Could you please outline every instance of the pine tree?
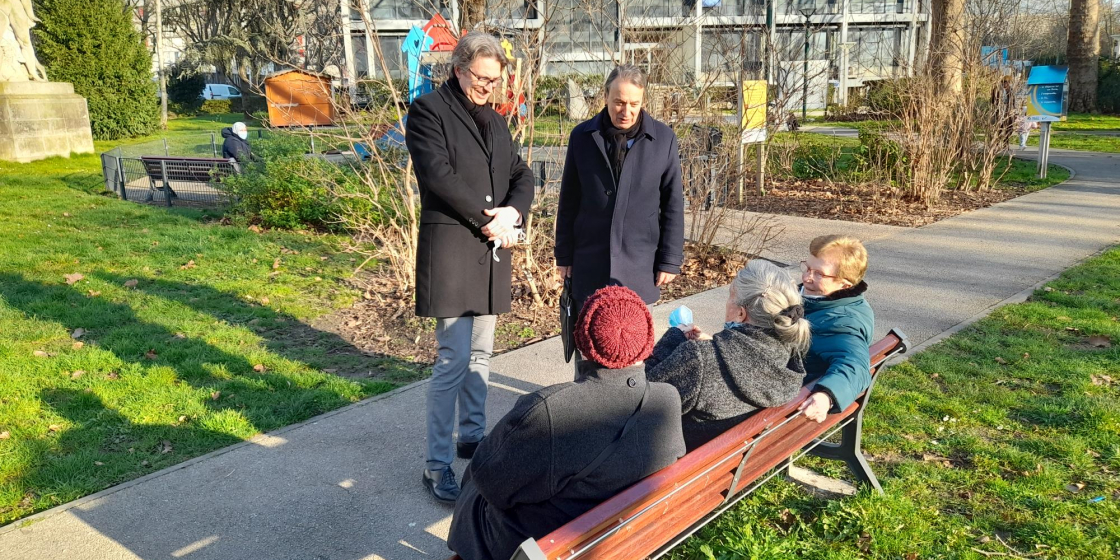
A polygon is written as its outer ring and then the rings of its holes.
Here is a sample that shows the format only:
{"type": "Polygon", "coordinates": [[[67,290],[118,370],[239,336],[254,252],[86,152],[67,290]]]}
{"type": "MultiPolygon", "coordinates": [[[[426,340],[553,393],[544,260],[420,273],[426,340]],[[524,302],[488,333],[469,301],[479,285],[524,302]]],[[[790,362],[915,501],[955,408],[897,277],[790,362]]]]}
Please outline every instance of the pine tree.
{"type": "Polygon", "coordinates": [[[152,76],[150,54],[144,45],[140,33],[132,27],[131,12],[122,0],[34,0],[35,13],[41,21],[34,29],[36,49],[51,81],[73,83],[75,92],[87,98],[93,136],[98,139],[113,139],[150,134],[159,124],[157,88],[152,76]]]}

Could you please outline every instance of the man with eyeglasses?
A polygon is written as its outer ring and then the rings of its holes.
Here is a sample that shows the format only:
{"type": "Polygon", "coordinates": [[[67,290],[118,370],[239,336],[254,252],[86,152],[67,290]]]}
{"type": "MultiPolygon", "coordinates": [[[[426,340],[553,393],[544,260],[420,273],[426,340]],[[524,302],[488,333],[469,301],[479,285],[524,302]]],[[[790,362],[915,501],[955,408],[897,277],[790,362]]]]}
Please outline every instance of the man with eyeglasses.
{"type": "Polygon", "coordinates": [[[462,36],[451,55],[452,76],[437,90],[417,98],[410,107],[406,128],[406,144],[413,160],[421,199],[421,208],[416,269],[416,316],[436,318],[437,357],[427,391],[427,455],[421,481],[429,493],[440,502],[454,503],[461,492],[451,465],[456,454],[461,458],[472,457],[486,430],[485,402],[496,315],[511,311],[511,247],[518,242],[520,227],[532,204],[534,179],[504,121],[488,104],[495,85],[500,84],[507,59],[497,38],[477,31],[462,36]],[[453,452],[451,439],[457,424],[459,437],[453,452]]]}
{"type": "Polygon", "coordinates": [[[867,252],[861,242],[853,238],[840,235],[825,235],[813,239],[810,244],[810,257],[801,263],[802,292],[805,317],[810,323],[812,335],[810,347],[804,362],[807,373],[805,384],[816,382],[813,392],[800,408],[808,419],[821,423],[828,414],[842,411],[867,389],[871,381],[869,348],[874,332],[874,314],[863,294],[868,288],[863,279],[867,269],[867,252]]]}

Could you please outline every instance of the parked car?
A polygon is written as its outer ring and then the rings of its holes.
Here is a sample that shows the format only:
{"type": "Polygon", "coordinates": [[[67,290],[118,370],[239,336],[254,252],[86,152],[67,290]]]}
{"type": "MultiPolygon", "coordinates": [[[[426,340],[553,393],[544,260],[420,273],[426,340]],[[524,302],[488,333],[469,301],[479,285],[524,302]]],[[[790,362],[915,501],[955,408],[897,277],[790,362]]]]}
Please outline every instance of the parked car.
{"type": "Polygon", "coordinates": [[[240,99],[243,95],[237,87],[224,84],[206,84],[200,96],[204,100],[219,100],[240,99]]]}

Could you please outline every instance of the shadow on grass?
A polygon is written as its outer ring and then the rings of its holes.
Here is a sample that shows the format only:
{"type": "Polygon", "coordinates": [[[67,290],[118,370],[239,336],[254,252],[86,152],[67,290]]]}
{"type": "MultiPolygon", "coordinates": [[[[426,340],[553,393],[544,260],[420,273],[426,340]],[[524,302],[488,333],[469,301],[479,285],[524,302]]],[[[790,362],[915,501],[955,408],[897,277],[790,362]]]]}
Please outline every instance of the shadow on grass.
{"type": "MultiPolygon", "coordinates": [[[[148,279],[139,283],[136,289],[152,296],[180,303],[197,312],[204,313],[233,325],[247,327],[263,340],[264,346],[271,352],[314,368],[352,379],[374,378],[394,382],[414,381],[422,375],[424,366],[389,356],[362,351],[336,334],[317,329],[289,315],[209,286],[157,279],[148,279]]],[[[96,277],[110,284],[121,285],[132,277],[97,272],[96,277]]]]}
{"type": "MultiPolygon", "coordinates": [[[[75,423],[46,430],[42,418],[16,418],[12,421],[43,429],[38,437],[22,438],[18,451],[20,467],[5,474],[7,490],[16,489],[18,503],[0,503],[0,518],[14,519],[63,503],[240,440],[252,434],[276,429],[392,389],[395,384],[370,378],[350,380],[313,370],[330,366],[355,368],[368,361],[370,367],[390,367],[395,360],[369,358],[332,334],[319,332],[291,317],[240,300],[230,294],[209,288],[169,282],[143,281],[154,296],[176,300],[235,324],[248,324],[259,318],[279,325],[263,335],[268,351],[295,363],[275,359],[275,368],[258,371],[249,356],[263,352],[248,344],[243,356],[207,342],[207,333],[191,337],[140,318],[131,306],[99,297],[88,297],[70,286],[42,284],[13,273],[0,273],[0,301],[33,319],[60,324],[70,332],[83,328],[85,348],[59,356],[58,366],[86,368],[80,379],[35,368],[19,382],[37,385],[44,403],[75,423]],[[140,427],[116,410],[127,410],[131,418],[144,418],[151,424],[140,427]],[[93,469],[94,460],[117,466],[112,469],[93,469]],[[60,431],[59,440],[51,437],[49,432],[60,431]],[[164,440],[175,451],[165,452],[164,440]]],[[[108,281],[121,283],[119,277],[104,275],[108,281]]]]}

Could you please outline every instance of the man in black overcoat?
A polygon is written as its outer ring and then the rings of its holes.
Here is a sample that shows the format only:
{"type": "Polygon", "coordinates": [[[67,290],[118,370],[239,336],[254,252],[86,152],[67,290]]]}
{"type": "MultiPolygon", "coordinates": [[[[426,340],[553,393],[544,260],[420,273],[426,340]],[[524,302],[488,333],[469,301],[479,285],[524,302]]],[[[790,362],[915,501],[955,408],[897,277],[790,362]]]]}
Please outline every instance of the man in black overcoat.
{"type": "Polygon", "coordinates": [[[660,298],[660,288],[679,275],[683,257],[684,225],[683,196],[678,141],[672,129],[651,117],[642,107],[646,80],[642,71],[634,65],[623,65],[612,71],[606,82],[606,107],[599,114],[575,127],[571,133],[562,180],[556,227],[555,257],[559,276],[571,278],[574,298],[580,306],[598,288],[614,284],[627,286],[651,304],[660,298]]]}
{"type": "Polygon", "coordinates": [[[534,184],[533,174],[520,156],[504,120],[489,107],[488,100],[495,86],[500,84],[506,61],[501,44],[492,36],[474,31],[461,38],[452,55],[452,76],[437,90],[416,99],[410,107],[406,128],[406,144],[414,163],[422,202],[416,268],[416,315],[437,318],[436,336],[439,349],[427,393],[427,455],[422,480],[428,491],[438,500],[453,504],[460,492],[453,470],[452,434],[458,422],[457,454],[469,459],[486,429],[485,402],[496,314],[511,311],[511,254],[508,248],[517,242],[521,223],[531,208],[534,184]]]}

